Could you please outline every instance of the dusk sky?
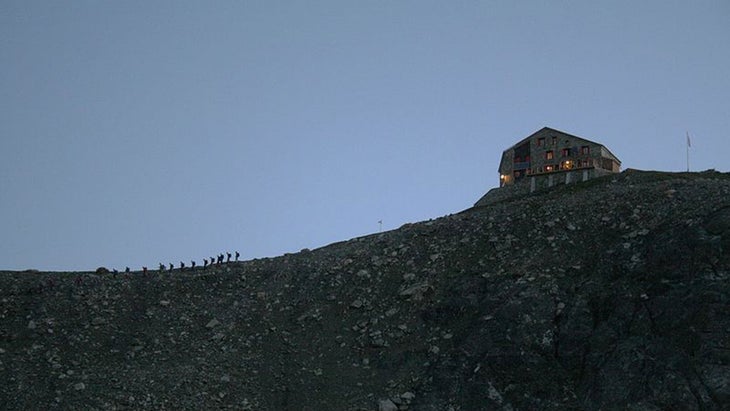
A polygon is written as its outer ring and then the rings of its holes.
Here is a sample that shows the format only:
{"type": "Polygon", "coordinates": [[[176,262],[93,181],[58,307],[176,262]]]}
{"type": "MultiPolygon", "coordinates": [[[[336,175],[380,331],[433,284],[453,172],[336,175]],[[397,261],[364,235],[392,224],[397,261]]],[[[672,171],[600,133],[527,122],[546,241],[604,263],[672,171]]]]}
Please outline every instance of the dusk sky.
{"type": "Polygon", "coordinates": [[[502,151],[545,125],[604,144],[622,161],[622,168],[682,171],[686,168],[686,133],[691,134],[690,169],[730,171],[730,1],[344,1],[0,1],[0,8],[0,270],[38,269],[59,271],[156,267],[158,263],[198,262],[224,251],[240,251],[243,259],[280,255],[378,232],[381,219],[383,230],[463,211],[498,184],[498,165],[502,151]]]}

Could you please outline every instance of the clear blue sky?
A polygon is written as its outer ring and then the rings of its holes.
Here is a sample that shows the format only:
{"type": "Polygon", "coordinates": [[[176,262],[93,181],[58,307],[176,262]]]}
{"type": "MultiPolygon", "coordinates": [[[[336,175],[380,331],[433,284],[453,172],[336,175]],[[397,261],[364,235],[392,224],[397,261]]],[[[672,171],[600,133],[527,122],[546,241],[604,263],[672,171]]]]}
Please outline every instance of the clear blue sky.
{"type": "Polygon", "coordinates": [[[623,167],[677,171],[685,169],[685,132],[692,135],[691,166],[694,170],[730,169],[730,4],[727,0],[675,1],[267,1],[3,1],[0,11],[0,269],[92,270],[99,266],[121,269],[201,259],[228,250],[239,250],[245,259],[284,254],[376,232],[382,219],[384,230],[464,210],[498,182],[497,166],[502,150],[545,125],[606,144],[623,162],[623,167]]]}

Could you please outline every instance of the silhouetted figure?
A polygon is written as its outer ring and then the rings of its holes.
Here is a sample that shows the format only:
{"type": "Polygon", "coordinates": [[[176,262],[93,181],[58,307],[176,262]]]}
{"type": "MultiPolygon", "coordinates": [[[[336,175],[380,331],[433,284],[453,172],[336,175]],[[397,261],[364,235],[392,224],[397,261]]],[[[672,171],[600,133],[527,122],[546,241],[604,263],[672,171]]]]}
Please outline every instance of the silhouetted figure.
{"type": "Polygon", "coordinates": [[[118,274],[118,270],[117,269],[113,269],[112,272],[114,275],[118,274]]]}
{"type": "Polygon", "coordinates": [[[142,267],[143,275],[146,275],[147,274],[147,270],[148,270],[146,266],[144,266],[142,267]]]}
{"type": "Polygon", "coordinates": [[[125,273],[130,273],[130,271],[131,271],[129,267],[125,267],[125,273]]]}
{"type": "Polygon", "coordinates": [[[210,260],[210,265],[213,266],[215,262],[215,261],[214,257],[211,257],[210,260]]]}
{"type": "Polygon", "coordinates": [[[225,253],[227,254],[227,259],[226,261],[227,263],[230,262],[232,255],[230,252],[225,253]]]}
{"type": "Polygon", "coordinates": [[[182,271],[185,267],[185,266],[184,262],[180,261],[180,268],[182,271]]]}
{"type": "Polygon", "coordinates": [[[193,260],[191,260],[191,267],[193,270],[196,266],[196,262],[193,260]]]}
{"type": "Polygon", "coordinates": [[[208,260],[206,259],[204,259],[204,264],[203,268],[207,268],[208,264],[208,260]]]}
{"type": "Polygon", "coordinates": [[[159,263],[159,272],[164,272],[166,269],[165,265],[161,263],[159,263]]]}
{"type": "Polygon", "coordinates": [[[169,263],[169,271],[172,272],[174,268],[173,263],[169,263]]]}
{"type": "Polygon", "coordinates": [[[240,254],[237,250],[235,253],[235,261],[238,261],[240,256],[240,254]]]}

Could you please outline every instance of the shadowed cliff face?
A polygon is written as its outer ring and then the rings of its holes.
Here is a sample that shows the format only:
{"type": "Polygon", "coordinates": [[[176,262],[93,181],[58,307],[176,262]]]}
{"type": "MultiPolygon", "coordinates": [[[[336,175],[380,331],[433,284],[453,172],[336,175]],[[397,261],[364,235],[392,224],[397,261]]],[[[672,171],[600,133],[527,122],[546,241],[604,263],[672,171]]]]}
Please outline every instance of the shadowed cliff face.
{"type": "Polygon", "coordinates": [[[730,175],[717,173],[680,174],[629,172],[502,202],[392,231],[276,258],[225,264],[214,268],[149,274],[35,273],[1,273],[0,284],[0,409],[187,409],[220,408],[263,410],[563,410],[636,409],[722,410],[730,401],[730,175]]]}

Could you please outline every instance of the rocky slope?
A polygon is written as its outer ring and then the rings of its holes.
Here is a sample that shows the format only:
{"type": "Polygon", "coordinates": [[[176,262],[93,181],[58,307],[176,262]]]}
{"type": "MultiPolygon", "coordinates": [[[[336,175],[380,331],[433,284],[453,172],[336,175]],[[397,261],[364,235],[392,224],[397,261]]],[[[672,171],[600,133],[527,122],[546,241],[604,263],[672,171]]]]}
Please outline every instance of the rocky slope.
{"type": "Polygon", "coordinates": [[[631,171],[614,176],[516,198],[388,232],[276,258],[224,264],[213,269],[167,273],[127,274],[0,272],[0,409],[33,409],[446,410],[723,410],[730,404],[730,175],[718,173],[675,174],[631,171]]]}

